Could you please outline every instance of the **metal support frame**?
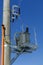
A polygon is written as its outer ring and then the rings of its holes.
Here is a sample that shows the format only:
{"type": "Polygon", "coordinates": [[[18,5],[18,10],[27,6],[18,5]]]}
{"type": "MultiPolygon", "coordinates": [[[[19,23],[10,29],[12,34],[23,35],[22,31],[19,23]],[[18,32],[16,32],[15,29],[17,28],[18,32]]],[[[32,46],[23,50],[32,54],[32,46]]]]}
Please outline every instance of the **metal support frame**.
{"type": "MultiPolygon", "coordinates": [[[[23,53],[33,53],[31,52],[37,49],[37,46],[32,44],[29,44],[28,49],[26,51],[25,47],[21,50],[19,52],[19,48],[15,45],[9,45],[9,46],[11,49],[11,53],[16,53],[16,56],[14,57],[10,60],[10,64],[12,65],[17,58],[23,53]],[[29,47],[30,47],[30,48],[29,49],[29,47]],[[16,52],[16,50],[17,50],[17,51],[16,52]],[[24,50],[25,50],[25,51],[24,52],[24,50]]],[[[7,40],[6,42],[6,38],[5,41],[8,45],[9,43],[7,40]]],[[[10,43],[10,44],[11,44],[12,43],[10,43]]],[[[21,48],[21,47],[20,46],[20,48],[21,48]]]]}
{"type": "Polygon", "coordinates": [[[11,65],[12,65],[17,58],[23,53],[24,49],[20,52],[16,53],[16,57],[13,57],[10,62],[11,62],[11,65]]]}

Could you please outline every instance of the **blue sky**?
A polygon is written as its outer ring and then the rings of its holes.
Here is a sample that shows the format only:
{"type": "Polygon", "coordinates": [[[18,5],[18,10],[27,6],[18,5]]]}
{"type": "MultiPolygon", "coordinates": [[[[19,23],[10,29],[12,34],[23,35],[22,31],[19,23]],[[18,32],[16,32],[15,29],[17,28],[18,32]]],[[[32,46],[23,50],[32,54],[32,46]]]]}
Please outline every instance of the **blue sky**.
{"type": "MultiPolygon", "coordinates": [[[[14,36],[13,36],[15,32],[20,32],[22,27],[21,27],[23,23],[24,26],[24,30],[27,24],[28,26],[31,34],[32,40],[33,42],[34,40],[34,35],[33,30],[34,32],[34,26],[36,28],[37,36],[38,43],[38,47],[37,51],[35,51],[31,54],[23,54],[20,56],[18,58],[14,63],[13,65],[43,65],[43,0],[21,0],[21,6],[20,4],[21,13],[20,18],[19,16],[18,20],[16,20],[13,24],[11,21],[11,34],[12,44],[14,42],[13,38],[14,40],[14,36]],[[13,25],[13,30],[12,28],[13,25]]],[[[2,12],[3,6],[3,2],[4,1],[0,0],[0,44],[1,42],[1,32],[2,18],[2,12]]],[[[11,0],[11,2],[10,6],[12,7],[13,4],[17,4],[20,5],[16,2],[18,2],[18,0],[11,0]]],[[[19,0],[19,2],[20,2],[20,1],[19,0]]],[[[1,48],[0,47],[0,49],[1,49],[1,48]]],[[[1,54],[1,53],[0,52],[0,54],[1,54]]]]}

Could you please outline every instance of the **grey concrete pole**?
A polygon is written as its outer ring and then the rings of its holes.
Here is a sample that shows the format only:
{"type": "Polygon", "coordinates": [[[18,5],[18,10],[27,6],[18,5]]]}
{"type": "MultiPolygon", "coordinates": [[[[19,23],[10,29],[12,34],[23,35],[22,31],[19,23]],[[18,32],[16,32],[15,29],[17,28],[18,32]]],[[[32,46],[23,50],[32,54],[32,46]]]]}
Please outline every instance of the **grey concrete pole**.
{"type": "MultiPolygon", "coordinates": [[[[3,0],[3,24],[5,27],[5,38],[7,42],[10,42],[10,0],[3,0]]],[[[10,65],[10,48],[8,43],[4,42],[4,65],[10,65]]]]}

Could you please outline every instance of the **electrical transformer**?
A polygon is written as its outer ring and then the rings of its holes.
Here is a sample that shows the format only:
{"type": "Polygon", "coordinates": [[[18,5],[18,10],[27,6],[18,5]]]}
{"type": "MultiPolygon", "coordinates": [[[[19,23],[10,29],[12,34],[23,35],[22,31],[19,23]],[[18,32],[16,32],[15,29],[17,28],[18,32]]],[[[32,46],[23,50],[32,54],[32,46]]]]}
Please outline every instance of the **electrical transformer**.
{"type": "Polygon", "coordinates": [[[26,31],[24,32],[19,33],[17,37],[16,38],[16,45],[20,47],[23,47],[28,46],[29,42],[30,44],[30,34],[28,30],[28,27],[26,27],[26,31]]]}

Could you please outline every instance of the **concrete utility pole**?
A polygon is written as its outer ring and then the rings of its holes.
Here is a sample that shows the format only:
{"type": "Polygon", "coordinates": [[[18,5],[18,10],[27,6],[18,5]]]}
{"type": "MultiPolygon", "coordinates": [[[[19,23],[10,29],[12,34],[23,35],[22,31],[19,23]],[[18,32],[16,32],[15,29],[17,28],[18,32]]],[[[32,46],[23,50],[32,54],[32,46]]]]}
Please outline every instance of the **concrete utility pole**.
{"type": "MultiPolygon", "coordinates": [[[[10,42],[10,0],[3,0],[3,23],[2,24],[4,25],[5,29],[5,38],[7,42],[10,42]]],[[[2,57],[2,61],[3,59],[4,61],[5,62],[0,65],[10,65],[10,49],[9,44],[4,41],[4,60],[2,57]]]]}

